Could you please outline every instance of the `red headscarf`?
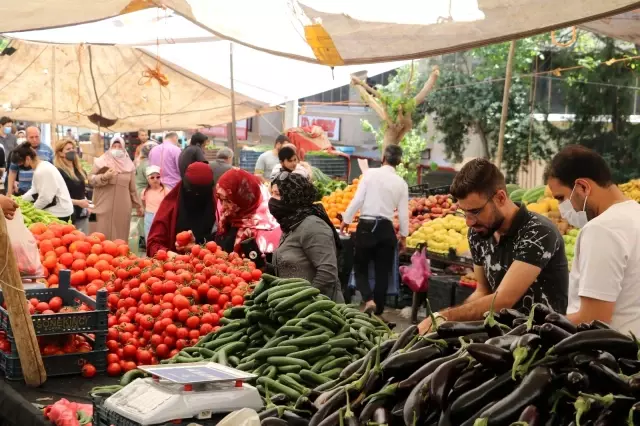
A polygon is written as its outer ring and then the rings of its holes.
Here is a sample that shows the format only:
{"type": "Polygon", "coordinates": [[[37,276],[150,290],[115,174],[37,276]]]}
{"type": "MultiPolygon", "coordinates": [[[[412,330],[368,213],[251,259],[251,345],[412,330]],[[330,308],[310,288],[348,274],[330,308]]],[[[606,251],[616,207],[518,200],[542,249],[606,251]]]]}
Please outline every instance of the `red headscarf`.
{"type": "Polygon", "coordinates": [[[218,223],[218,234],[223,235],[232,227],[238,228],[234,249],[238,248],[240,243],[246,239],[258,237],[258,230],[271,231],[279,227],[277,222],[262,208],[266,201],[263,196],[260,179],[244,170],[234,168],[223,174],[216,186],[216,196],[221,205],[218,223]]]}

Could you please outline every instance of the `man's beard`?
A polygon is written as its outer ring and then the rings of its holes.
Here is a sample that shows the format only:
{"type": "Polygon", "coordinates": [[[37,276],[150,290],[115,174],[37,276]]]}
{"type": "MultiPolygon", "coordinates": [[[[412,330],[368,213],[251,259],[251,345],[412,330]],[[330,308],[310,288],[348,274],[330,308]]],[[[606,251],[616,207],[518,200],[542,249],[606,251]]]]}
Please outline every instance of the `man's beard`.
{"type": "Polygon", "coordinates": [[[487,231],[476,231],[477,235],[484,239],[488,239],[492,237],[502,226],[504,222],[505,218],[497,209],[494,209],[495,218],[490,225],[485,227],[487,231]]]}

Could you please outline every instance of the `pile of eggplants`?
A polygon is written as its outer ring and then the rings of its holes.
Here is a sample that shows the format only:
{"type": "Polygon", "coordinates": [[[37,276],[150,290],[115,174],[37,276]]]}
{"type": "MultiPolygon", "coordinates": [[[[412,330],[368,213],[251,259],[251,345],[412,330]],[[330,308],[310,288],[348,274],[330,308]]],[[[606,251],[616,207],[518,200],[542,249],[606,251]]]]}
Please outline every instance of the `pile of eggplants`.
{"type": "Polygon", "coordinates": [[[407,328],[397,338],[383,342],[344,369],[338,378],[308,390],[295,401],[274,392],[267,395],[267,408],[260,414],[262,425],[325,426],[385,425],[432,426],[640,426],[640,365],[637,339],[633,336],[625,336],[599,321],[576,326],[544,305],[534,305],[528,317],[511,308],[487,313],[484,321],[440,323],[435,332],[419,337],[416,325],[407,328]]]}

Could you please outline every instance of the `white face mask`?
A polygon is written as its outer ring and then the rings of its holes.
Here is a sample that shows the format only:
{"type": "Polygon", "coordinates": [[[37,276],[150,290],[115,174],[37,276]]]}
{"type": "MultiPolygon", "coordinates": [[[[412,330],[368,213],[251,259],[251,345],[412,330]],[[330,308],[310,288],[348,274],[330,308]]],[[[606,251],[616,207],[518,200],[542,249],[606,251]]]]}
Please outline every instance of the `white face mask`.
{"type": "Polygon", "coordinates": [[[120,158],[124,157],[125,154],[123,150],[119,149],[112,149],[111,152],[112,156],[116,158],[120,158]]]}
{"type": "Polygon", "coordinates": [[[26,142],[26,138],[22,137],[21,138],[17,138],[17,143],[20,144],[26,142]]]}
{"type": "Polygon", "coordinates": [[[569,199],[565,200],[559,204],[559,210],[562,218],[563,218],[572,226],[577,228],[581,228],[585,226],[588,222],[586,211],[586,203],[588,196],[585,199],[582,211],[576,211],[573,207],[571,200],[573,193],[575,189],[575,184],[569,199]]]}

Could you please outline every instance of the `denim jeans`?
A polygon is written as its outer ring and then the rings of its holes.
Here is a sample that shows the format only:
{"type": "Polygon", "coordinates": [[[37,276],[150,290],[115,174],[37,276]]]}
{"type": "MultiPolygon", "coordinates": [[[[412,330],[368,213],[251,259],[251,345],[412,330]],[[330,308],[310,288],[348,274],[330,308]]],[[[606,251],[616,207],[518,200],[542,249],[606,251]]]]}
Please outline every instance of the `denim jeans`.
{"type": "Polygon", "coordinates": [[[145,212],[144,217],[144,229],[145,241],[147,240],[150,228],[152,224],[153,220],[155,216],[155,213],[147,212],[145,212]]]}

